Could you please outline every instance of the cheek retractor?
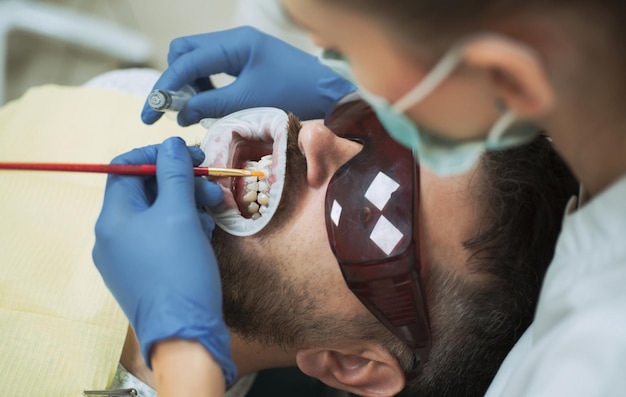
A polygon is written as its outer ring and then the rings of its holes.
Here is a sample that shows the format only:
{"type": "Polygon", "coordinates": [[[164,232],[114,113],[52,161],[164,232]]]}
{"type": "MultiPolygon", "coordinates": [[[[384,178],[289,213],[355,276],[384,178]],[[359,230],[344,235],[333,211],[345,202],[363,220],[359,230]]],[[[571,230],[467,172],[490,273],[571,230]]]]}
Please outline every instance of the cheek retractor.
{"type": "Polygon", "coordinates": [[[250,147],[254,146],[271,148],[271,154],[262,155],[259,159],[245,159],[245,169],[265,172],[266,178],[247,177],[238,179],[238,190],[242,192],[242,197],[234,197],[230,183],[222,183],[225,195],[224,202],[220,205],[209,210],[217,225],[226,232],[238,236],[248,236],[259,232],[270,222],[281,199],[285,174],[286,162],[287,132],[288,116],[282,110],[274,108],[254,108],[236,112],[216,121],[209,127],[201,145],[206,156],[204,164],[214,167],[229,167],[233,165],[234,157],[242,146],[250,147]]]}

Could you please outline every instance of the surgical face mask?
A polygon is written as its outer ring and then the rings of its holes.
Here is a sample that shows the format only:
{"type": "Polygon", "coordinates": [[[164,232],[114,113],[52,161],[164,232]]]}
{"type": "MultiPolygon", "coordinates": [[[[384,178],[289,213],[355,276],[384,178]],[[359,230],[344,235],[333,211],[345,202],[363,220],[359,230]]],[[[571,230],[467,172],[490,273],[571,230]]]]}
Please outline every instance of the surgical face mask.
{"type": "Polygon", "coordinates": [[[524,124],[514,124],[517,116],[510,110],[503,110],[502,114],[488,133],[486,140],[457,141],[438,137],[437,134],[418,127],[405,115],[406,111],[420,102],[448,77],[461,61],[463,46],[457,46],[448,52],[425,78],[395,103],[391,104],[384,98],[369,92],[357,83],[352,73],[349,63],[336,52],[327,49],[322,53],[320,60],[340,75],[358,86],[361,97],[369,103],[376,113],[381,123],[392,137],[406,147],[412,149],[419,163],[439,175],[450,175],[462,173],[469,170],[486,150],[500,150],[521,145],[534,139],[540,130],[535,126],[524,124]]]}

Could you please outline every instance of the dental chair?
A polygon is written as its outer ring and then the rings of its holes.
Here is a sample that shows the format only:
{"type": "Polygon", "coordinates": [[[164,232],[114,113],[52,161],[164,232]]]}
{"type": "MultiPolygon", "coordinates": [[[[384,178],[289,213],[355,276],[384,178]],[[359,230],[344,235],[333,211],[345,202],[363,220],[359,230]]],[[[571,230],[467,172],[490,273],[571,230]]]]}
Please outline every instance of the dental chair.
{"type": "Polygon", "coordinates": [[[95,50],[131,64],[147,64],[153,51],[153,46],[151,41],[143,35],[109,21],[58,5],[48,4],[38,1],[0,0],[0,106],[5,102],[6,68],[8,48],[8,34],[13,31],[22,31],[59,40],[70,44],[95,50]]]}

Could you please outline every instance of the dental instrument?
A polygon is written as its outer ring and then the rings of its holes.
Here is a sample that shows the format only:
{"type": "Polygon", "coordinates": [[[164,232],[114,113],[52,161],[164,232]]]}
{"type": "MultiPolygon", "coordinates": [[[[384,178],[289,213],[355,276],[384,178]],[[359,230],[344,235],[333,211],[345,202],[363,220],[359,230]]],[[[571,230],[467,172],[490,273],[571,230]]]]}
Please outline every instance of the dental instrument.
{"type": "Polygon", "coordinates": [[[165,111],[171,111],[176,112],[180,111],[189,100],[189,99],[197,93],[191,86],[187,85],[177,91],[173,91],[160,89],[156,89],[150,92],[148,96],[148,105],[154,110],[162,112],[165,111]]]}
{"type": "Polygon", "coordinates": [[[111,390],[89,390],[83,391],[83,396],[90,396],[111,397],[133,397],[138,396],[137,390],[133,388],[127,388],[129,389],[111,390]]]}
{"type": "MultiPolygon", "coordinates": [[[[91,172],[92,173],[108,173],[108,174],[145,176],[156,175],[156,165],[150,164],[95,164],[73,163],[38,163],[0,162],[0,170],[20,170],[43,171],[91,172]]],[[[253,176],[263,179],[266,177],[265,171],[227,168],[205,167],[194,167],[194,176],[201,176],[230,177],[248,177],[253,176]]]]}

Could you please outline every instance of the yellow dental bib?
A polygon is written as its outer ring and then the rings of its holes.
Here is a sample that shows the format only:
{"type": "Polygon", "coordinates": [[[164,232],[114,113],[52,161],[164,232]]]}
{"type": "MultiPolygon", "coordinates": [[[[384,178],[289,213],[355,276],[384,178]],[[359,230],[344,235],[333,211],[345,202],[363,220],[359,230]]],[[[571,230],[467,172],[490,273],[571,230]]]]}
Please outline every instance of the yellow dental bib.
{"type": "MultiPolygon", "coordinates": [[[[112,379],[118,364],[128,324],[122,312],[102,281],[91,259],[91,252],[94,242],[93,228],[101,207],[106,175],[20,171],[0,171],[0,396],[27,395],[53,397],[81,396],[83,390],[105,389],[112,379]]],[[[44,86],[30,90],[20,99],[6,105],[0,109],[0,161],[109,163],[113,157],[136,147],[162,142],[167,137],[177,135],[182,137],[190,144],[200,142],[205,130],[199,126],[183,128],[166,117],[153,126],[144,126],[139,117],[144,99],[119,92],[96,88],[44,86]]]]}

